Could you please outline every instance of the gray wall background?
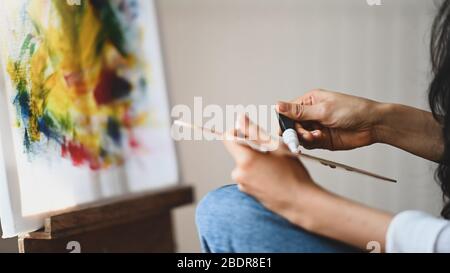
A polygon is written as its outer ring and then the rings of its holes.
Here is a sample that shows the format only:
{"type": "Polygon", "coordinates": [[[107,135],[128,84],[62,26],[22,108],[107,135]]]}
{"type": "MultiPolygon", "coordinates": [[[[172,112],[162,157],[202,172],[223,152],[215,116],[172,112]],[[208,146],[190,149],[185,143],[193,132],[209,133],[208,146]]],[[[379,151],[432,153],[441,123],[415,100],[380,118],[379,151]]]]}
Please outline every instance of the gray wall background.
{"type": "MultiPolygon", "coordinates": [[[[365,0],[157,0],[161,31],[171,103],[193,106],[193,96],[202,96],[205,104],[216,104],[224,106],[228,104],[255,104],[270,105],[281,99],[287,100],[298,96],[311,89],[319,87],[345,92],[378,100],[402,103],[426,109],[426,91],[429,80],[428,44],[430,24],[436,9],[433,0],[382,0],[382,6],[369,6],[365,0]]],[[[317,151],[316,154],[398,178],[400,183],[393,185],[358,176],[324,169],[316,164],[307,164],[315,180],[335,192],[373,206],[395,212],[407,209],[419,209],[438,214],[441,206],[441,195],[432,175],[436,165],[393,148],[382,145],[375,146],[349,152],[335,152],[317,151]]],[[[192,141],[177,143],[183,182],[195,186],[197,200],[213,189],[232,182],[229,174],[233,167],[233,162],[220,143],[192,141]]],[[[194,220],[195,204],[175,211],[176,234],[180,251],[200,251],[194,220]]],[[[0,251],[16,251],[16,240],[1,240],[0,251]]]]}

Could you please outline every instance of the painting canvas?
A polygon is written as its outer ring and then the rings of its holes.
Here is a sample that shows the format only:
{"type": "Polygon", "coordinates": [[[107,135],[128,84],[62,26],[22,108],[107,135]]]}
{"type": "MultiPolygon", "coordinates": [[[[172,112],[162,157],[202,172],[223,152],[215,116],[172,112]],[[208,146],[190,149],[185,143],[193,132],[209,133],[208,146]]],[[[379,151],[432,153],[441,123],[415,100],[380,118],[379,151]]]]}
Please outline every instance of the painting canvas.
{"type": "Polygon", "coordinates": [[[170,120],[154,4],[149,0],[4,0],[0,12],[0,36],[3,83],[0,94],[0,216],[4,238],[40,228],[48,215],[84,204],[172,185],[178,181],[174,144],[170,136],[170,120]]]}

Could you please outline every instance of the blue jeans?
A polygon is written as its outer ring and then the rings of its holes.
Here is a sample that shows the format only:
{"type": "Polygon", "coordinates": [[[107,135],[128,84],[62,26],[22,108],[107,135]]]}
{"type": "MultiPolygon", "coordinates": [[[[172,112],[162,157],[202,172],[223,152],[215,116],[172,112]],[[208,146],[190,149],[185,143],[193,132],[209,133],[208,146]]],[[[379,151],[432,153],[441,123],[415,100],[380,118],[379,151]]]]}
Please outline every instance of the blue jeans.
{"type": "Polygon", "coordinates": [[[217,253],[311,253],[361,252],[359,250],[336,241],[309,233],[295,226],[280,216],[264,208],[258,201],[246,194],[239,191],[236,185],[230,185],[218,189],[206,195],[197,207],[196,220],[203,251],[217,253]]]}

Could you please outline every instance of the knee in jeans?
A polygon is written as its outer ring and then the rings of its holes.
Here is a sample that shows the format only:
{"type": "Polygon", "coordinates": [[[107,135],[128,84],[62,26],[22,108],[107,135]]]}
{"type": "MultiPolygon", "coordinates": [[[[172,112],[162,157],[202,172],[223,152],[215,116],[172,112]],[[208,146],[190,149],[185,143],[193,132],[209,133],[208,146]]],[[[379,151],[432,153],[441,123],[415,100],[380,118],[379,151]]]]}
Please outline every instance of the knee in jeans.
{"type": "Polygon", "coordinates": [[[232,185],[223,187],[211,192],[204,197],[198,205],[196,213],[196,220],[202,246],[204,251],[209,252],[345,252],[350,251],[354,253],[355,249],[309,233],[296,227],[280,216],[264,208],[260,203],[250,196],[239,191],[236,185],[232,185]]]}
{"type": "Polygon", "coordinates": [[[237,225],[241,226],[246,224],[251,225],[257,225],[259,221],[264,221],[264,218],[269,217],[274,217],[274,214],[265,209],[258,201],[246,194],[239,191],[236,185],[229,185],[210,192],[201,200],[197,207],[196,214],[196,220],[197,226],[201,235],[206,235],[211,233],[215,234],[227,231],[231,231],[233,227],[237,225]]]}
{"type": "Polygon", "coordinates": [[[214,225],[220,225],[229,221],[230,213],[238,202],[238,198],[237,197],[239,194],[237,187],[230,185],[215,190],[208,193],[199,203],[196,210],[196,222],[200,232],[214,225]]]}

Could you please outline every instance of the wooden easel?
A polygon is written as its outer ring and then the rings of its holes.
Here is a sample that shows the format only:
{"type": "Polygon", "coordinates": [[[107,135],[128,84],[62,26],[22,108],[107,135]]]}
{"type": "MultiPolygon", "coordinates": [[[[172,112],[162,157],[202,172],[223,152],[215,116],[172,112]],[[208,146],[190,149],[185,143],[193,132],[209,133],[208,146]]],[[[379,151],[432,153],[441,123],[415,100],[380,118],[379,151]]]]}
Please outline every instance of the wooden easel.
{"type": "Polygon", "coordinates": [[[84,253],[101,252],[107,252],[111,253],[124,252],[140,253],[145,252],[176,252],[176,247],[173,234],[171,211],[176,207],[193,202],[193,189],[189,186],[178,186],[137,195],[124,199],[109,200],[96,205],[87,205],[75,210],[52,216],[45,220],[44,229],[18,237],[19,251],[23,253],[59,253],[80,252],[84,253]]]}

